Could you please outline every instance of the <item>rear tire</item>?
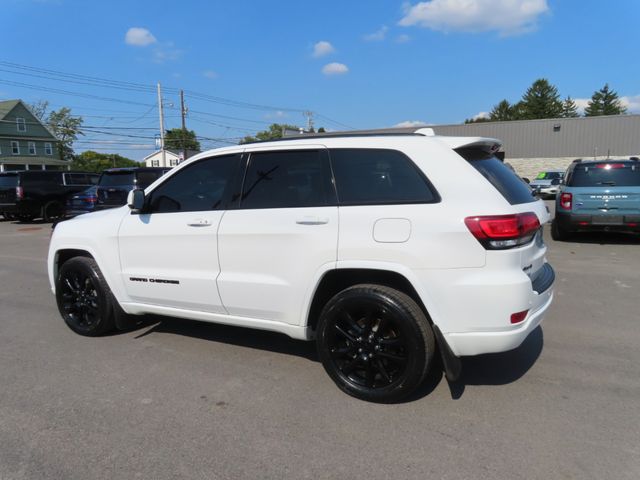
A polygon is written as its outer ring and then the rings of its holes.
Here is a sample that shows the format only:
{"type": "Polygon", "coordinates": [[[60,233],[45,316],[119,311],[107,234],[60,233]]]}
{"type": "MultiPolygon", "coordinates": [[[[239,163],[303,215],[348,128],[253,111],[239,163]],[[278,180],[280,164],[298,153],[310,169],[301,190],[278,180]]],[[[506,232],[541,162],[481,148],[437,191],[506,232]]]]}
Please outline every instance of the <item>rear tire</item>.
{"type": "Polygon", "coordinates": [[[558,221],[554,218],[552,222],[551,229],[551,236],[553,240],[558,241],[567,241],[570,237],[570,232],[561,227],[558,221]]]}
{"type": "Polygon", "coordinates": [[[59,311],[65,322],[72,331],[84,336],[99,336],[114,329],[114,302],[117,303],[98,266],[92,258],[84,257],[74,257],[64,263],[60,269],[56,281],[56,298],[59,311]]]}
{"type": "Polygon", "coordinates": [[[64,218],[64,208],[60,202],[56,201],[49,201],[43,208],[43,212],[42,216],[45,222],[52,222],[56,220],[64,218]]]}
{"type": "Polygon", "coordinates": [[[386,403],[398,401],[410,394],[422,383],[432,362],[435,349],[435,338],[426,316],[414,300],[400,291],[384,286],[369,284],[351,286],[336,295],[324,307],[319,318],[316,341],[319,356],[326,371],[339,388],[349,395],[368,401],[386,403]]]}

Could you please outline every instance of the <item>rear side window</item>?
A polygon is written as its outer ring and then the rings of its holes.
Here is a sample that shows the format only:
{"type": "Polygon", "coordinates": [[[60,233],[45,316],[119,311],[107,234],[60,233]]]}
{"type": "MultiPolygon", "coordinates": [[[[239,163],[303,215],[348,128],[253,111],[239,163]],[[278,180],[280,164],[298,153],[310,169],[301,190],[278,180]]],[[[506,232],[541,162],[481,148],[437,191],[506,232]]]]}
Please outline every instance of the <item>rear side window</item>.
{"type": "Polygon", "coordinates": [[[131,186],[134,184],[134,174],[131,172],[110,172],[106,173],[103,173],[98,184],[103,187],[131,186]]]}
{"type": "Polygon", "coordinates": [[[567,181],[567,186],[578,187],[603,186],[640,186],[640,163],[621,163],[612,162],[607,163],[576,165],[567,181]]]}
{"type": "Polygon", "coordinates": [[[478,149],[460,149],[455,151],[464,158],[495,187],[508,202],[513,205],[536,202],[538,197],[534,197],[530,188],[519,176],[496,157],[488,153],[478,149]]]}
{"type": "Polygon", "coordinates": [[[25,187],[32,186],[51,186],[62,185],[62,174],[57,172],[35,171],[27,172],[22,174],[22,178],[20,184],[25,187]]]}
{"type": "Polygon", "coordinates": [[[343,205],[354,205],[430,203],[440,201],[433,188],[422,174],[415,164],[405,155],[399,151],[386,149],[332,149],[330,152],[332,165],[335,177],[339,203],[343,205]]]}
{"type": "Polygon", "coordinates": [[[305,150],[303,151],[287,151],[256,153],[251,154],[243,186],[243,191],[240,204],[242,209],[305,207],[335,205],[335,195],[332,188],[330,168],[326,152],[317,150],[305,150]]]}

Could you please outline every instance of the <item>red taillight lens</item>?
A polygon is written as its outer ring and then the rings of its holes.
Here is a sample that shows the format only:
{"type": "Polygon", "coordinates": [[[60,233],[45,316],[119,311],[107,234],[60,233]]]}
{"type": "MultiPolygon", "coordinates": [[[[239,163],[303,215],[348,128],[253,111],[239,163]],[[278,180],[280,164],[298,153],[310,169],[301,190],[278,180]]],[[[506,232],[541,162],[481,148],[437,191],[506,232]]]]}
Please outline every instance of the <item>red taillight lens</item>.
{"type": "Polygon", "coordinates": [[[511,324],[516,324],[522,322],[526,317],[528,313],[528,309],[524,311],[511,314],[511,324]]]}
{"type": "Polygon", "coordinates": [[[540,223],[536,214],[532,212],[528,212],[512,215],[467,217],[464,222],[471,232],[485,247],[493,249],[502,249],[515,247],[529,242],[540,227],[540,223]]]}
{"type": "Polygon", "coordinates": [[[596,165],[596,168],[600,168],[609,170],[610,169],[615,169],[624,168],[625,166],[624,164],[618,163],[613,163],[609,164],[600,164],[596,165]]]}
{"type": "Polygon", "coordinates": [[[97,197],[86,197],[85,199],[84,197],[84,202],[87,203],[92,204],[97,202],[97,197]]]}
{"type": "Polygon", "coordinates": [[[565,210],[571,210],[572,208],[572,194],[570,193],[562,193],[560,199],[560,207],[565,210]]]}
{"type": "Polygon", "coordinates": [[[24,197],[24,192],[22,187],[18,186],[16,188],[16,197],[18,200],[22,200],[24,197]]]}

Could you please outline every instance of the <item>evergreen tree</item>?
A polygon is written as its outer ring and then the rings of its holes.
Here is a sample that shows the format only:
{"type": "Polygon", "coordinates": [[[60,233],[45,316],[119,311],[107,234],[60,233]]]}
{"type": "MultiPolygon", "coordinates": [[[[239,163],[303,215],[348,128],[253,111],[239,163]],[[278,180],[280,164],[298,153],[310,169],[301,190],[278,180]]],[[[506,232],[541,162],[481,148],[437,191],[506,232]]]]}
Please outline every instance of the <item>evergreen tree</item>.
{"type": "Polygon", "coordinates": [[[578,112],[576,103],[568,96],[563,102],[562,107],[562,111],[561,116],[564,118],[574,118],[580,116],[578,112]]]}
{"type": "Polygon", "coordinates": [[[492,108],[489,114],[489,121],[510,121],[518,118],[515,118],[517,106],[516,105],[512,105],[505,99],[504,99],[492,108]]]}
{"type": "Polygon", "coordinates": [[[617,115],[626,113],[626,109],[618,97],[617,93],[609,88],[607,83],[603,88],[595,92],[592,96],[585,110],[585,116],[617,115]]]}
{"type": "Polygon", "coordinates": [[[201,147],[194,130],[183,130],[180,128],[174,128],[166,131],[165,134],[165,148],[178,151],[187,150],[200,151],[201,147]]]}
{"type": "Polygon", "coordinates": [[[563,105],[556,87],[549,83],[547,79],[542,78],[536,80],[527,90],[523,96],[521,102],[521,109],[522,119],[534,119],[557,118],[562,115],[563,105]]]}

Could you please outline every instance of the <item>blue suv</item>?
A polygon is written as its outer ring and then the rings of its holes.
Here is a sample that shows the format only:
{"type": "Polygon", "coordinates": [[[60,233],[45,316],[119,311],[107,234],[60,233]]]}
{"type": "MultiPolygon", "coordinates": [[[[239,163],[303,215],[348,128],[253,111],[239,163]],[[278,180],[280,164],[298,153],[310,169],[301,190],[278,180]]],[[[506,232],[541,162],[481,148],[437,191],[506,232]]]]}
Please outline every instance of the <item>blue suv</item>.
{"type": "Polygon", "coordinates": [[[556,213],[552,225],[552,239],[557,240],[566,240],[573,232],[594,231],[619,231],[640,233],[640,162],[635,156],[630,159],[594,161],[575,160],[569,167],[559,194],[556,199],[556,213]]]}

